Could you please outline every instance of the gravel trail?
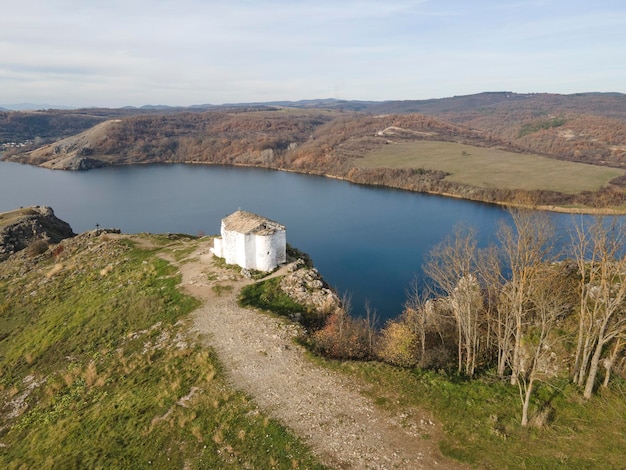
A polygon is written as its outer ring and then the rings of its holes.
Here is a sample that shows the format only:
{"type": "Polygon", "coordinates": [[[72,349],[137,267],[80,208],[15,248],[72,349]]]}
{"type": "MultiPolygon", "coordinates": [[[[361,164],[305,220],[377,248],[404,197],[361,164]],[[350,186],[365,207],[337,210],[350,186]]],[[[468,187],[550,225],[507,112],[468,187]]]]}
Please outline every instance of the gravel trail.
{"type": "Polygon", "coordinates": [[[187,291],[203,300],[203,305],[192,314],[193,332],[199,334],[201,341],[215,349],[234,386],[250,394],[264,411],[279,420],[307,442],[324,463],[334,468],[349,469],[400,469],[465,468],[455,462],[443,458],[439,452],[436,437],[440,432],[440,427],[428,413],[415,410],[393,417],[374,405],[372,401],[360,392],[366,388],[338,374],[313,364],[306,357],[304,349],[292,341],[298,332],[298,326],[255,310],[240,308],[235,300],[241,287],[251,281],[243,280],[232,272],[215,266],[208,244],[204,244],[180,266],[183,277],[183,286],[187,291]],[[232,286],[231,290],[222,289],[219,296],[212,287],[216,284],[232,286]]]}

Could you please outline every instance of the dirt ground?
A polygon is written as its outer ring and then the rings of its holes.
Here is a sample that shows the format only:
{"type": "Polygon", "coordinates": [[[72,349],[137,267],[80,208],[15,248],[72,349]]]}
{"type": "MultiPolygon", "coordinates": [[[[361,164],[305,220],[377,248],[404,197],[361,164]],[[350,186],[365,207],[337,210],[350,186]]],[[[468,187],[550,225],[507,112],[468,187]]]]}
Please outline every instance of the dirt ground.
{"type": "Polygon", "coordinates": [[[250,309],[239,308],[236,301],[237,295],[242,286],[251,282],[230,269],[218,267],[209,251],[212,241],[204,243],[184,261],[178,264],[183,276],[182,284],[187,291],[203,301],[203,305],[192,314],[193,323],[192,334],[198,334],[202,342],[215,349],[234,386],[248,393],[266,413],[279,420],[309,444],[322,461],[330,467],[342,469],[404,469],[463,468],[459,463],[445,459],[438,450],[437,437],[442,431],[429,413],[413,409],[394,416],[380,409],[362,393],[367,386],[315,365],[307,359],[304,349],[292,341],[298,332],[298,326],[278,318],[250,309]]]}

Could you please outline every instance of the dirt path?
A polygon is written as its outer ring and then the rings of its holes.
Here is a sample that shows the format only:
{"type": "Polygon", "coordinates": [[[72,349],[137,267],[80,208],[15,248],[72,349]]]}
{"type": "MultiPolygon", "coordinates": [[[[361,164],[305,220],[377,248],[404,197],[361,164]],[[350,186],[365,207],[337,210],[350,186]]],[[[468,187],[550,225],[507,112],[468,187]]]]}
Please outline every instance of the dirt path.
{"type": "Polygon", "coordinates": [[[246,282],[231,272],[215,266],[208,244],[204,244],[180,266],[184,288],[204,301],[204,305],[192,314],[194,332],[199,333],[204,342],[216,350],[235,387],[249,393],[264,411],[279,420],[308,442],[324,463],[336,468],[348,469],[435,468],[463,468],[457,464],[444,459],[438,451],[435,436],[440,432],[439,427],[428,414],[414,411],[409,415],[389,416],[379,409],[359,392],[358,386],[340,375],[314,365],[306,359],[304,349],[293,343],[298,327],[285,321],[252,310],[238,307],[236,297],[239,290],[246,282]],[[216,284],[232,286],[232,290],[221,290],[219,297],[211,286],[216,284]]]}

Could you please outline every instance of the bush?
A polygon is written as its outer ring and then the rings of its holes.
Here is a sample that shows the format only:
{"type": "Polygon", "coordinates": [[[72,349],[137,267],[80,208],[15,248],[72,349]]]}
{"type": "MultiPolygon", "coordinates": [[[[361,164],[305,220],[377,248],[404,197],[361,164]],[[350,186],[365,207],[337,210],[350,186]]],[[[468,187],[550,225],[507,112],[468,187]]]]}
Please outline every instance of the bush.
{"type": "Polygon", "coordinates": [[[406,367],[412,367],[418,364],[418,339],[414,331],[404,322],[390,321],[381,332],[377,350],[377,356],[383,361],[395,365],[406,367]]]}
{"type": "Polygon", "coordinates": [[[44,253],[48,250],[48,244],[44,239],[39,239],[32,242],[26,247],[26,252],[30,257],[34,257],[40,255],[44,253]]]}
{"type": "Polygon", "coordinates": [[[374,330],[365,319],[355,319],[343,310],[340,310],[329,317],[325,327],[315,332],[312,336],[312,342],[315,349],[318,353],[328,357],[340,359],[368,359],[372,357],[372,350],[374,330]]]}

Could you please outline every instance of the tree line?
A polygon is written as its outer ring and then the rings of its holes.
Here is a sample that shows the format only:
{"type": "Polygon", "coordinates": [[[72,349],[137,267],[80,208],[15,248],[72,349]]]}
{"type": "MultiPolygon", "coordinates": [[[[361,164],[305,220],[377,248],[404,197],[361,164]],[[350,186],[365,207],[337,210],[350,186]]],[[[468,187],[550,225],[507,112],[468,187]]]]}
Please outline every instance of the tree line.
{"type": "Polygon", "coordinates": [[[501,222],[497,234],[497,244],[479,250],[475,230],[459,226],[453,234],[431,250],[424,265],[426,282],[412,284],[403,312],[399,318],[389,321],[378,331],[375,326],[375,312],[366,306],[366,318],[352,318],[349,313],[349,301],[344,303],[344,308],[331,314],[325,327],[311,335],[311,343],[318,352],[335,358],[374,359],[404,367],[442,369],[472,379],[493,375],[519,389],[522,425],[528,425],[531,399],[537,384],[567,375],[587,400],[600,387],[607,387],[615,370],[623,374],[626,364],[626,261],[623,229],[617,220],[598,217],[591,223],[581,222],[575,226],[566,243],[557,243],[555,227],[546,213],[516,208],[510,210],[511,223],[501,222]]]}

